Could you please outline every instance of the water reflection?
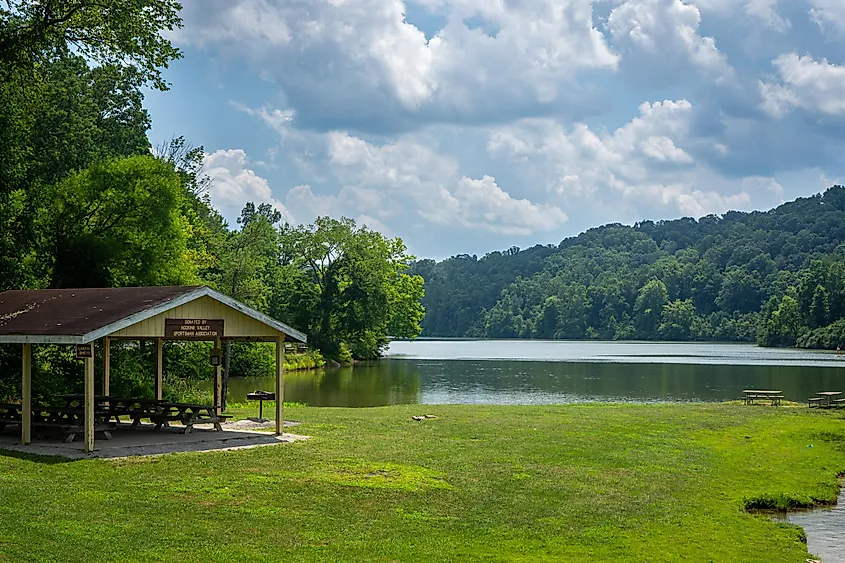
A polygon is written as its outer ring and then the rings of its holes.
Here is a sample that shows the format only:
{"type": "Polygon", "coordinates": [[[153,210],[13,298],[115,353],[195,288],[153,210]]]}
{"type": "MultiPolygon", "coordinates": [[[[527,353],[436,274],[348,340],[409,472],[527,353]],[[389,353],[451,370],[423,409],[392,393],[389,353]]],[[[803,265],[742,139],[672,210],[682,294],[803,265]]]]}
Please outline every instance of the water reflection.
{"type": "MultiPolygon", "coordinates": [[[[285,400],[292,402],[302,402],[312,406],[325,406],[368,407],[398,404],[411,404],[420,402],[421,390],[421,378],[406,366],[394,365],[392,369],[386,369],[382,366],[359,365],[353,368],[346,368],[297,372],[290,372],[285,375],[285,400]]],[[[244,401],[247,393],[256,390],[273,390],[276,382],[272,376],[265,378],[243,378],[230,380],[228,396],[231,401],[244,401]]]]}
{"type": "MultiPolygon", "coordinates": [[[[374,364],[342,369],[287,373],[286,378],[286,399],[316,406],[348,406],[359,407],[409,403],[448,404],[466,403],[483,404],[549,404],[596,401],[674,402],[679,401],[721,401],[738,399],[745,388],[780,389],[788,400],[801,401],[821,390],[845,390],[845,369],[830,367],[768,365],[706,365],[702,364],[559,362],[499,360],[433,360],[387,359],[374,364]]],[[[246,393],[258,389],[273,390],[273,377],[234,380],[230,382],[229,399],[239,401],[245,398],[246,393]]]]}

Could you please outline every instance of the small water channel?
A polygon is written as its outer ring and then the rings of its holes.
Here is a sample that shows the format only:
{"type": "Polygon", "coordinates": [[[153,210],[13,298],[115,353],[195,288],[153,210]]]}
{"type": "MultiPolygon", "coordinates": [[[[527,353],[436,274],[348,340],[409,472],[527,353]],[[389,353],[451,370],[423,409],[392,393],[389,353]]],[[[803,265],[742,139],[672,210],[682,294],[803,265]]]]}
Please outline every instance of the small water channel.
{"type": "Polygon", "coordinates": [[[781,522],[788,522],[802,527],[806,533],[808,552],[821,559],[822,563],[845,563],[845,486],[842,487],[837,504],[833,506],[816,508],[811,510],[783,513],[777,513],[771,516],[775,520],[781,522]]]}

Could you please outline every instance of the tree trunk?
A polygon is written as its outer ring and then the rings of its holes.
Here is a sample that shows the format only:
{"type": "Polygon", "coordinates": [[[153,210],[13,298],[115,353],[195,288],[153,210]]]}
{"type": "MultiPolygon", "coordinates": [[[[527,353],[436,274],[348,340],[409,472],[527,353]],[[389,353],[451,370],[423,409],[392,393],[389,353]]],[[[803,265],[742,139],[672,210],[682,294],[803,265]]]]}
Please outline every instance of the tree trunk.
{"type": "Polygon", "coordinates": [[[226,341],[224,344],[224,362],[222,379],[221,400],[221,410],[225,412],[227,405],[227,398],[230,369],[231,357],[232,341],[226,341]]]}

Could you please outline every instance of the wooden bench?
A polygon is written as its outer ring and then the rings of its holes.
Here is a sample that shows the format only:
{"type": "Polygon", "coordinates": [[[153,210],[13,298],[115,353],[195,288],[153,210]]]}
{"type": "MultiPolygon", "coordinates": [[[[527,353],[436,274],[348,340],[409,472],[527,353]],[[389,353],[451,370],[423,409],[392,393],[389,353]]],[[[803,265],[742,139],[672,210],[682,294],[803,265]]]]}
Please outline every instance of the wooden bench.
{"type": "Polygon", "coordinates": [[[20,425],[22,421],[21,405],[14,404],[0,403],[0,432],[8,425],[20,425]]]}
{"type": "Polygon", "coordinates": [[[845,398],[841,398],[839,399],[835,399],[831,401],[831,404],[837,407],[840,407],[845,406],[845,398]]]}
{"type": "Polygon", "coordinates": [[[150,420],[156,424],[155,429],[157,430],[163,426],[169,426],[169,422],[180,422],[185,426],[184,433],[186,434],[191,432],[195,424],[213,424],[216,431],[222,431],[222,427],[219,423],[232,417],[229,415],[216,414],[216,407],[209,405],[202,405],[178,403],[159,403],[159,412],[149,417],[150,420]]]}
{"type": "MultiPolygon", "coordinates": [[[[43,437],[45,430],[57,429],[66,434],[65,444],[73,442],[77,434],[84,434],[84,426],[72,424],[67,424],[59,422],[33,422],[32,427],[39,430],[38,437],[43,437]]],[[[115,429],[116,423],[98,423],[94,425],[94,432],[102,432],[105,438],[109,441],[112,437],[110,432],[115,429]]]]}
{"type": "Polygon", "coordinates": [[[213,424],[215,429],[218,431],[222,431],[221,423],[233,417],[230,415],[216,414],[212,416],[205,416],[201,415],[193,418],[185,424],[185,434],[190,433],[193,428],[193,425],[198,424],[213,424]]]}
{"type": "Polygon", "coordinates": [[[814,406],[818,408],[818,406],[819,408],[824,400],[822,397],[811,397],[809,398],[808,399],[808,407],[811,408],[814,406]]]}

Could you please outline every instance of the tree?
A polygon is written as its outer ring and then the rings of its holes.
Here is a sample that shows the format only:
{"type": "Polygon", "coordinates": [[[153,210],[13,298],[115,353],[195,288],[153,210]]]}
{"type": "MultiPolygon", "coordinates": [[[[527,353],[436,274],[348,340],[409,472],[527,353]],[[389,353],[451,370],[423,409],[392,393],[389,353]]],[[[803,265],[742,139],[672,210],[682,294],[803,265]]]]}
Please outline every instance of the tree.
{"type": "Polygon", "coordinates": [[[179,13],[181,7],[177,0],[38,0],[5,0],[5,7],[0,6],[0,63],[14,68],[31,69],[45,62],[76,52],[100,66],[134,67],[144,79],[157,89],[165,90],[167,86],[161,75],[161,68],[167,68],[170,62],[181,57],[180,53],[162,33],[182,27],[182,23],[179,13]]]}
{"type": "Polygon", "coordinates": [[[337,220],[320,216],[314,224],[295,227],[287,224],[280,228],[280,263],[283,269],[276,278],[272,312],[275,317],[286,320],[309,334],[310,341],[328,358],[339,359],[350,353],[355,359],[371,359],[379,356],[387,344],[388,330],[396,337],[416,337],[421,329],[423,285],[422,278],[405,273],[412,258],[401,239],[389,239],[364,227],[357,227],[352,219],[337,220]]]}
{"type": "Polygon", "coordinates": [[[150,154],[146,132],[150,123],[148,114],[142,107],[141,81],[134,69],[105,66],[90,68],[81,57],[71,55],[39,65],[33,76],[5,72],[0,63],[0,234],[0,287],[30,287],[38,283],[24,265],[26,256],[31,254],[36,235],[33,230],[38,209],[51,206],[50,189],[69,175],[111,158],[150,154]]]}
{"type": "Polygon", "coordinates": [[[778,306],[767,315],[758,338],[758,344],[765,346],[795,346],[798,339],[805,331],[802,324],[798,301],[790,295],[784,295],[778,306]]]}
{"type": "Polygon", "coordinates": [[[107,160],[71,176],[46,189],[45,194],[52,205],[39,208],[35,221],[36,245],[33,258],[34,268],[49,287],[104,287],[185,284],[197,283],[199,265],[187,248],[188,222],[180,212],[184,197],[179,175],[168,165],[149,155],[107,160]]]}
{"type": "MultiPolygon", "coordinates": [[[[274,225],[282,218],[278,212],[272,213],[270,205],[264,210],[262,205],[263,213],[257,213],[254,204],[247,203],[237,221],[242,227],[240,231],[233,231],[228,233],[220,253],[218,269],[211,277],[218,289],[227,295],[263,312],[268,312],[273,270],[277,263],[278,251],[277,233],[274,225]]],[[[222,406],[225,410],[232,359],[232,341],[227,341],[224,346],[224,353],[222,381],[222,406]]]]}
{"type": "Polygon", "coordinates": [[[664,283],[659,280],[651,280],[640,289],[634,307],[634,322],[639,336],[646,338],[654,338],[657,336],[661,317],[664,308],[668,303],[668,292],[664,283]]]}
{"type": "Polygon", "coordinates": [[[263,217],[271,225],[275,225],[281,221],[282,217],[281,212],[271,205],[267,203],[261,203],[257,208],[253,202],[247,202],[242,210],[241,215],[236,221],[242,228],[246,228],[249,224],[263,217]]]}
{"type": "Polygon", "coordinates": [[[716,300],[716,305],[722,310],[729,313],[737,312],[746,313],[759,310],[763,300],[762,284],[758,276],[743,267],[732,267],[726,271],[721,289],[716,300]]]}
{"type": "Polygon", "coordinates": [[[813,329],[827,325],[829,321],[830,307],[830,297],[828,292],[823,285],[817,285],[814,291],[809,311],[809,328],[813,329]]]}
{"type": "Polygon", "coordinates": [[[682,301],[677,300],[664,306],[661,316],[661,321],[658,332],[661,338],[668,340],[677,340],[681,341],[695,338],[698,331],[698,324],[699,320],[694,305],[690,299],[682,301]]]}

